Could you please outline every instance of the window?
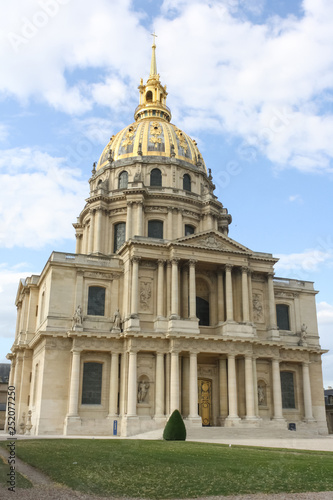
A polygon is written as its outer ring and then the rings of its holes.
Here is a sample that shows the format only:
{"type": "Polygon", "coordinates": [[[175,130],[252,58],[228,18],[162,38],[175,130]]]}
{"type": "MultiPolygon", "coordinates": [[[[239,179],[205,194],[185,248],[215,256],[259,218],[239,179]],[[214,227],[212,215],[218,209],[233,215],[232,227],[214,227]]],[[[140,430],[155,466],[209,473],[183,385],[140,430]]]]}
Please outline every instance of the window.
{"type": "Polygon", "coordinates": [[[83,368],[82,398],[82,404],[101,404],[101,397],[102,375],[102,364],[95,362],[85,362],[83,368]]]}
{"type": "Polygon", "coordinates": [[[87,314],[89,315],[104,316],[105,310],[105,288],[97,286],[90,286],[88,292],[88,309],[87,314]]]}
{"type": "Polygon", "coordinates": [[[292,372],[285,371],[280,373],[281,380],[282,402],[282,407],[286,409],[294,409],[295,407],[294,381],[294,373],[292,372]]]}
{"type": "Polygon", "coordinates": [[[126,189],[128,186],[128,173],[125,171],[124,171],[120,173],[118,180],[118,189],[126,189]]]}
{"type": "Polygon", "coordinates": [[[126,237],[126,223],[122,222],[117,224],[114,227],[114,252],[115,252],[122,246],[125,241],[126,237]]]}
{"type": "Polygon", "coordinates": [[[162,175],[160,170],[156,168],[152,170],[150,174],[150,186],[162,186],[162,175]]]}
{"type": "Polygon", "coordinates": [[[183,189],[189,191],[191,191],[191,178],[188,174],[184,174],[183,179],[183,189]]]}
{"type": "Polygon", "coordinates": [[[163,223],[162,221],[154,220],[150,220],[152,221],[148,221],[148,237],[154,238],[158,238],[163,239],[163,223]]]}
{"type": "Polygon", "coordinates": [[[209,326],[209,302],[206,300],[202,298],[197,296],[196,299],[196,315],[199,320],[199,325],[204,326],[209,326]]]}
{"type": "Polygon", "coordinates": [[[152,91],[147,91],[146,96],[146,100],[147,102],[151,102],[153,98],[153,96],[152,91]]]}
{"type": "Polygon", "coordinates": [[[186,223],[185,228],[185,236],[191,235],[194,234],[195,230],[194,226],[188,225],[186,223]]]}
{"type": "Polygon", "coordinates": [[[284,304],[277,304],[276,306],[277,324],[278,328],[282,330],[290,330],[289,315],[289,306],[284,304]]]}

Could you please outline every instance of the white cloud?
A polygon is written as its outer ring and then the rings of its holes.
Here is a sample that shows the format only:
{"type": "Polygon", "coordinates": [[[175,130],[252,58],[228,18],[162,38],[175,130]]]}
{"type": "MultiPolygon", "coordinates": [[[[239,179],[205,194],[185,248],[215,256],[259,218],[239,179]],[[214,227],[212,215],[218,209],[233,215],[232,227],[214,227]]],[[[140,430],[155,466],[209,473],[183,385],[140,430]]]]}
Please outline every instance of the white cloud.
{"type": "Polygon", "coordinates": [[[290,195],[288,199],[291,203],[297,202],[297,203],[301,204],[303,203],[303,199],[302,199],[301,195],[297,194],[293,195],[290,195]]]}
{"type": "Polygon", "coordinates": [[[74,238],[74,231],[71,224],[79,214],[82,208],[82,201],[87,195],[87,183],[80,178],[81,171],[67,167],[63,158],[56,158],[32,148],[16,149],[1,151],[0,168],[0,181],[2,192],[0,203],[1,228],[0,235],[0,246],[8,248],[15,246],[39,248],[48,243],[54,242],[68,238],[74,238]]]}
{"type": "Polygon", "coordinates": [[[275,266],[275,270],[279,272],[288,270],[288,271],[292,270],[296,272],[301,271],[309,271],[313,272],[318,270],[321,265],[325,264],[325,265],[333,263],[333,250],[317,249],[308,249],[303,252],[299,253],[287,254],[277,254],[276,257],[280,259],[275,266]]]}
{"type": "Polygon", "coordinates": [[[333,328],[333,305],[326,302],[318,302],[317,305],[317,309],[318,323],[320,338],[321,345],[323,349],[327,349],[330,351],[328,353],[323,355],[323,374],[325,387],[329,386],[333,386],[333,338],[332,334],[333,328]]]}
{"type": "Polygon", "coordinates": [[[34,274],[30,271],[26,271],[27,266],[22,263],[22,271],[18,272],[17,270],[17,266],[13,267],[2,264],[0,268],[0,336],[5,339],[14,340],[16,319],[16,312],[15,299],[20,279],[34,274]]]}
{"type": "MultiPolygon", "coordinates": [[[[333,141],[333,118],[330,112],[333,72],[333,3],[329,0],[303,0],[303,17],[288,16],[283,18],[275,16],[254,24],[244,13],[260,15],[265,5],[264,1],[227,0],[223,1],[165,0],[161,7],[161,14],[152,22],[158,34],[157,47],[158,66],[163,84],[168,83],[170,93],[169,102],[176,118],[180,117],[190,133],[209,128],[219,135],[222,131],[238,136],[282,169],[288,166],[304,172],[332,173],[333,141]]],[[[75,0],[49,0],[57,12],[48,15],[42,7],[42,1],[19,0],[4,4],[0,23],[4,36],[0,52],[0,63],[3,68],[0,91],[26,101],[33,96],[60,110],[76,115],[91,110],[95,105],[108,107],[116,114],[133,106],[138,98],[136,89],[140,77],[148,74],[150,33],[139,23],[147,14],[134,11],[130,0],[118,2],[75,0]],[[10,41],[9,33],[21,36],[25,41],[18,45],[10,41]],[[44,11],[45,25],[41,20],[44,11]],[[84,72],[88,67],[90,77],[84,72]]]]}

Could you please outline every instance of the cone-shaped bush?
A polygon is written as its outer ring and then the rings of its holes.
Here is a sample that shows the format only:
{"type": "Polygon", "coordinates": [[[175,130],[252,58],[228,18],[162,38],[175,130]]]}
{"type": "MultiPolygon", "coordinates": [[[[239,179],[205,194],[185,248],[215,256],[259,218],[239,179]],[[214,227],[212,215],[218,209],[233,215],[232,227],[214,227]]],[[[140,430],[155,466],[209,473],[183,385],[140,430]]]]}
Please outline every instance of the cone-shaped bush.
{"type": "Polygon", "coordinates": [[[184,422],[180,413],[178,410],[175,410],[170,417],[165,427],[163,434],[163,440],[186,440],[186,430],[184,422]]]}

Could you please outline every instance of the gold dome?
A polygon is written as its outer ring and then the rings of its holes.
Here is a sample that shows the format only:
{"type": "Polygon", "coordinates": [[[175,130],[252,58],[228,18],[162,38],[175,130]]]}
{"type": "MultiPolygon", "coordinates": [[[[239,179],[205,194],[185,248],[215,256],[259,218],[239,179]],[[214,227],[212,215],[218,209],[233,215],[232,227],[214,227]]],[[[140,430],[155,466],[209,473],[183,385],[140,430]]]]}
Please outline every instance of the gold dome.
{"type": "Polygon", "coordinates": [[[134,117],[136,121],[111,137],[110,141],[104,150],[97,164],[97,171],[115,161],[128,158],[142,156],[175,158],[186,162],[197,168],[206,172],[204,163],[195,141],[174,125],[170,123],[171,115],[170,109],[166,105],[166,86],[162,86],[157,71],[155,49],[156,49],[155,40],[152,49],[152,56],[150,74],[146,84],[144,86],[142,78],[139,86],[140,102],[135,111],[134,117]]]}
{"type": "Polygon", "coordinates": [[[204,163],[195,141],[182,131],[164,119],[153,117],[143,119],[128,126],[113,136],[101,155],[97,167],[97,171],[107,165],[111,153],[113,161],[131,157],[143,156],[172,157],[186,162],[205,171],[204,163]]]}

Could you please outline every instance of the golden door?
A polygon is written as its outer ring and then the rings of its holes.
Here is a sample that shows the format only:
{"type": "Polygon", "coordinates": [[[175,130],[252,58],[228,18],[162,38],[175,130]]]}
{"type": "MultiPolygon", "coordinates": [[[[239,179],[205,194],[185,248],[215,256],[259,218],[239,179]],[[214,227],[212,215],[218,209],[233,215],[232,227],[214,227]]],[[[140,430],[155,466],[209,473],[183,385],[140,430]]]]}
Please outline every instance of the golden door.
{"type": "Polygon", "coordinates": [[[202,426],[210,426],[211,414],[211,392],[212,381],[205,379],[198,379],[198,398],[199,414],[202,419],[202,426]]]}

